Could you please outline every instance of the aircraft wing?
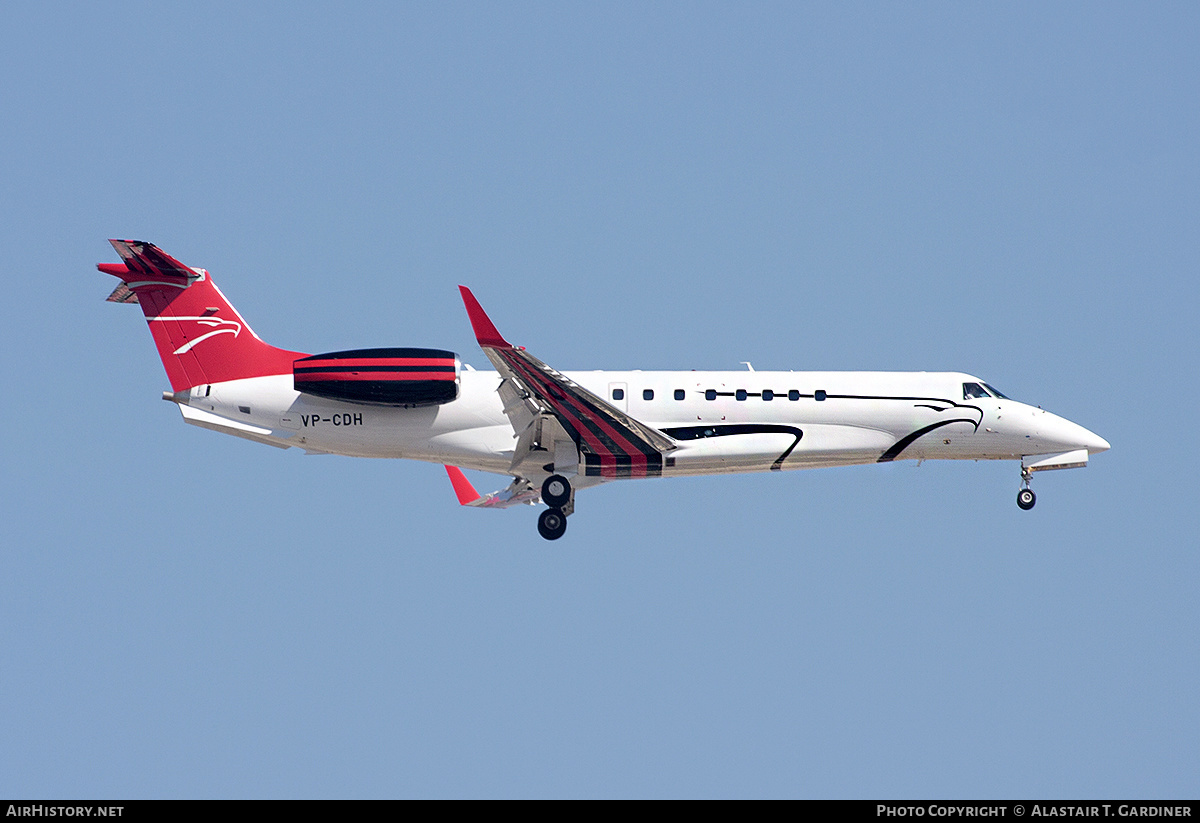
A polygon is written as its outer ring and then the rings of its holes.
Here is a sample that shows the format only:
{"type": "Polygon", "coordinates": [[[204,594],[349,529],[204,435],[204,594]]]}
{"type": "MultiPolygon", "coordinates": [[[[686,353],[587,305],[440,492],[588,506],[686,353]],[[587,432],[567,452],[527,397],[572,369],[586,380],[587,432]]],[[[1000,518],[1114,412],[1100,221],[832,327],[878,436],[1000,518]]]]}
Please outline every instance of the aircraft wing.
{"type": "Polygon", "coordinates": [[[491,508],[505,508],[518,505],[534,505],[539,501],[540,495],[525,478],[514,478],[513,482],[504,490],[481,495],[468,480],[460,468],[449,465],[444,465],[460,504],[464,506],[491,508]]]}
{"type": "Polygon", "coordinates": [[[468,288],[460,286],[461,294],[479,344],[503,378],[499,391],[507,414],[519,439],[514,467],[526,457],[526,453],[541,447],[540,438],[545,435],[547,421],[553,431],[559,427],[578,449],[585,475],[609,479],[616,478],[661,476],[665,454],[678,447],[670,437],[622,412],[519,347],[513,346],[503,338],[468,288]]]}

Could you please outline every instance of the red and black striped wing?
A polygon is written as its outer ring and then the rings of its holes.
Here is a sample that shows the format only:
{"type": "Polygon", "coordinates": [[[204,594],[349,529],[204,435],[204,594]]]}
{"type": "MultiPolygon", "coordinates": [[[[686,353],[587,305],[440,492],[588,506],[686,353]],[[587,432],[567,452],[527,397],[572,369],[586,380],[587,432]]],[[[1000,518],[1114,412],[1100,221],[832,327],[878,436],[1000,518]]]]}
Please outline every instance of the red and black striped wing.
{"type": "Polygon", "coordinates": [[[671,438],[623,413],[519,347],[512,346],[501,336],[469,289],[459,286],[480,346],[503,376],[517,383],[552,414],[578,446],[583,457],[585,475],[609,478],[654,477],[662,474],[665,453],[678,447],[671,438]]]}

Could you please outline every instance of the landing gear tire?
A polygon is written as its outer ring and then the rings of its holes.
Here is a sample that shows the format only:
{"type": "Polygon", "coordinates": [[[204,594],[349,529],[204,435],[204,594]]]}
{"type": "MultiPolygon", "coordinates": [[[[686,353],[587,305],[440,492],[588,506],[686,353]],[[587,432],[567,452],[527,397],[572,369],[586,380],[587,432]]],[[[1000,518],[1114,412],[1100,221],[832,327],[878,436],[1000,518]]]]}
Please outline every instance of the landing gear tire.
{"type": "Polygon", "coordinates": [[[542,501],[552,508],[562,508],[569,501],[571,494],[571,485],[567,479],[556,474],[547,478],[542,485],[541,493],[542,501]]]}
{"type": "Polygon", "coordinates": [[[1036,502],[1036,496],[1032,490],[1027,488],[1019,490],[1017,497],[1017,506],[1023,510],[1029,510],[1033,508],[1036,502]]]}
{"type": "Polygon", "coordinates": [[[557,540],[566,532],[567,518],[559,508],[549,508],[541,513],[538,520],[538,532],[545,540],[557,540]]]}

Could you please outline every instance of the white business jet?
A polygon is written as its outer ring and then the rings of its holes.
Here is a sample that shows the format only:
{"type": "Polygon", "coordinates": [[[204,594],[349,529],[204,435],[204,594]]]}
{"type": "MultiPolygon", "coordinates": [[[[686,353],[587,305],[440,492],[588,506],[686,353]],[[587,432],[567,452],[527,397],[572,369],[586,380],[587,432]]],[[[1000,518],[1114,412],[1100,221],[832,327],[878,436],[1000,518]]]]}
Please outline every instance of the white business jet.
{"type": "Polygon", "coordinates": [[[964,373],[897,372],[631,371],[560,372],[503,338],[469,289],[459,287],[478,342],[497,372],[474,371],[450,351],[422,348],[371,348],[310,355],[269,346],[254,333],[202,269],[187,267],[147,242],[111,240],[123,263],[97,265],[122,280],[108,300],[141,305],[171,384],[163,398],[177,404],[187,423],[282,448],[299,447],[310,453],[413,459],[444,464],[461,505],[496,508],[544,502],[537,529],[547,540],[562,537],[578,490],[620,479],[773,471],[885,462],[901,459],[1021,460],[1020,508],[1030,510],[1037,500],[1029,485],[1033,472],[1086,466],[1089,455],[1108,450],[1109,443],[1089,430],[1046,411],[1010,399],[980,378],[964,373]],[[511,476],[509,487],[483,496],[476,492],[459,467],[511,476]]]}

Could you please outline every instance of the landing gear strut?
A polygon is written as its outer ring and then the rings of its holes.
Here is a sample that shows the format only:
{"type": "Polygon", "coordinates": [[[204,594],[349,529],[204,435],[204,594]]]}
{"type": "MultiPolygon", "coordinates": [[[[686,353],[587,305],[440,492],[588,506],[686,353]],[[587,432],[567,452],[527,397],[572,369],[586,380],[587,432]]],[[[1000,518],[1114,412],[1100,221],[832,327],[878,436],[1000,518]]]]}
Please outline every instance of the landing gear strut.
{"type": "Polygon", "coordinates": [[[1030,487],[1032,472],[1027,468],[1022,466],[1021,474],[1023,487],[1019,490],[1017,497],[1017,506],[1023,510],[1029,510],[1033,508],[1036,502],[1036,496],[1030,487]]]}

